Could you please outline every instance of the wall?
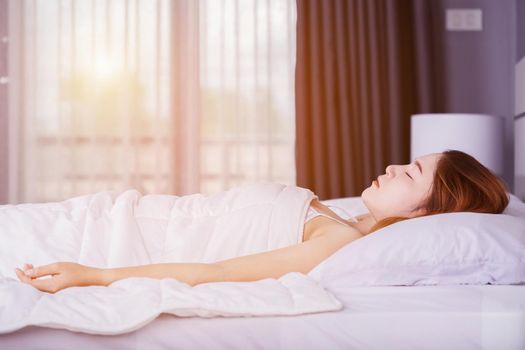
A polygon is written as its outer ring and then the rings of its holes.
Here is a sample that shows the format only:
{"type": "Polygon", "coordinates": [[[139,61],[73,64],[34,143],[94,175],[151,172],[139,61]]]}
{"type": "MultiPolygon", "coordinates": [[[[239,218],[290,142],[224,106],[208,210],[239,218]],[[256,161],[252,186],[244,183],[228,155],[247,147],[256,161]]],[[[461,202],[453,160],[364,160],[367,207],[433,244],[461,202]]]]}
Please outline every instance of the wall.
{"type": "Polygon", "coordinates": [[[515,72],[515,118],[516,124],[515,145],[515,164],[516,176],[514,185],[515,189],[515,194],[523,200],[525,200],[525,1],[517,0],[516,13],[516,44],[517,50],[515,72]]]}
{"type": "Polygon", "coordinates": [[[516,15],[516,1],[521,2],[521,0],[440,0],[432,3],[435,43],[437,53],[441,56],[436,61],[442,64],[441,70],[443,74],[440,84],[443,96],[443,112],[454,113],[480,113],[500,116],[505,119],[504,171],[503,179],[512,192],[514,185],[514,71],[516,52],[516,15]],[[454,9],[482,9],[482,31],[447,31],[445,27],[445,10],[454,9]]]}
{"type": "Polygon", "coordinates": [[[516,12],[517,22],[516,26],[517,30],[516,42],[517,46],[517,62],[524,58],[525,58],[525,1],[521,0],[517,0],[516,8],[516,12]]]}

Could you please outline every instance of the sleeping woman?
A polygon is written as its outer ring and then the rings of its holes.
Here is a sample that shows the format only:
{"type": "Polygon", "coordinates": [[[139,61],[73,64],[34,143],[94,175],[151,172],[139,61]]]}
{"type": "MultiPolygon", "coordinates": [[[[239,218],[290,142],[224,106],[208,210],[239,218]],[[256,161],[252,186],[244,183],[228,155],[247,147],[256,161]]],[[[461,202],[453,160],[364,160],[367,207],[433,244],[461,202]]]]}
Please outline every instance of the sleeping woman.
{"type": "Polygon", "coordinates": [[[302,241],[298,244],[255,254],[247,255],[210,263],[163,263],[115,268],[97,268],[70,262],[60,262],[39,266],[28,264],[14,270],[20,280],[42,291],[52,293],[74,286],[109,285],[115,281],[129,277],[174,278],[193,286],[201,283],[225,281],[254,281],[267,278],[278,278],[289,272],[307,273],[339,249],[349,243],[384,227],[399,221],[426,215],[464,211],[501,214],[509,202],[505,185],[498,177],[468,154],[455,150],[449,150],[444,152],[425,155],[406,165],[388,165],[385,174],[378,176],[360,195],[369,212],[355,218],[343,218],[315,198],[311,201],[303,228],[302,241]]]}

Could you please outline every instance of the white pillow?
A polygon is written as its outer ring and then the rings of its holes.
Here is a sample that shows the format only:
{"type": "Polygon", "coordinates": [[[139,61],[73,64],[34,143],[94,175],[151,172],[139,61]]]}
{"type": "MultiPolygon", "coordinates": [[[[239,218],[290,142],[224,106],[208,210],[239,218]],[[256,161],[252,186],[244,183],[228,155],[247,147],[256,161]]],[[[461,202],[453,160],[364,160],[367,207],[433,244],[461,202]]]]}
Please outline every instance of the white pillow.
{"type": "MultiPolygon", "coordinates": [[[[396,223],[381,229],[348,244],[311,270],[309,275],[314,278],[324,287],[335,293],[337,289],[351,286],[432,285],[455,284],[525,284],[525,204],[516,197],[511,195],[510,204],[503,214],[487,214],[464,212],[441,214],[416,218],[396,223]]],[[[351,206],[356,207],[354,198],[351,206]]],[[[341,200],[337,204],[341,206],[341,200]]]]}

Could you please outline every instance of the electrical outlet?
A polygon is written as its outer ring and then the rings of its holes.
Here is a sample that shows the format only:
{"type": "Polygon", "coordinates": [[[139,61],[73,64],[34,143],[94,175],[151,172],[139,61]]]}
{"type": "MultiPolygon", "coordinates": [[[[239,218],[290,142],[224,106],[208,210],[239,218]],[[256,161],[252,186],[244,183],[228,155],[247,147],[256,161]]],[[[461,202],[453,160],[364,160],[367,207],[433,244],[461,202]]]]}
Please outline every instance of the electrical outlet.
{"type": "Polygon", "coordinates": [[[446,9],[446,29],[450,31],[482,31],[482,9],[446,9]]]}

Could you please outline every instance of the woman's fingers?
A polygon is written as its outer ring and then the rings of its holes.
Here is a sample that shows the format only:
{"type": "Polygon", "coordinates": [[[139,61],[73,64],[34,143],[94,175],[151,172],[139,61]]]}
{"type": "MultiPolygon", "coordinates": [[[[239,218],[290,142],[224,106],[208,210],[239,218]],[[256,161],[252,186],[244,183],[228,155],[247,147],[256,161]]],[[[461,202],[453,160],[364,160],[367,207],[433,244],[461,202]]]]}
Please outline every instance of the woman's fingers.
{"type": "Polygon", "coordinates": [[[19,268],[15,268],[15,272],[20,281],[27,283],[31,280],[31,278],[25,275],[24,271],[20,270],[19,268]]]}
{"type": "Polygon", "coordinates": [[[57,264],[53,263],[54,264],[42,265],[44,266],[34,267],[32,266],[27,270],[25,272],[26,275],[32,278],[36,278],[48,275],[52,275],[58,273],[58,268],[57,264]]]}
{"type": "Polygon", "coordinates": [[[29,284],[38,289],[45,292],[53,293],[57,291],[57,283],[55,278],[50,278],[46,279],[34,279],[30,280],[29,284]]]}
{"type": "Polygon", "coordinates": [[[82,278],[77,277],[90,269],[86,267],[73,262],[56,262],[47,265],[37,266],[36,267],[31,264],[24,264],[24,269],[29,268],[24,271],[18,268],[15,268],[16,276],[24,283],[29,284],[42,291],[54,293],[64,288],[85,285],[82,278]],[[38,277],[49,276],[49,278],[40,278],[38,277]]]}
{"type": "Polygon", "coordinates": [[[57,288],[57,283],[55,278],[42,279],[33,279],[29,277],[20,269],[16,268],[15,272],[20,280],[25,283],[29,284],[38,289],[42,291],[49,292],[53,293],[57,291],[56,286],[57,288]]]}

